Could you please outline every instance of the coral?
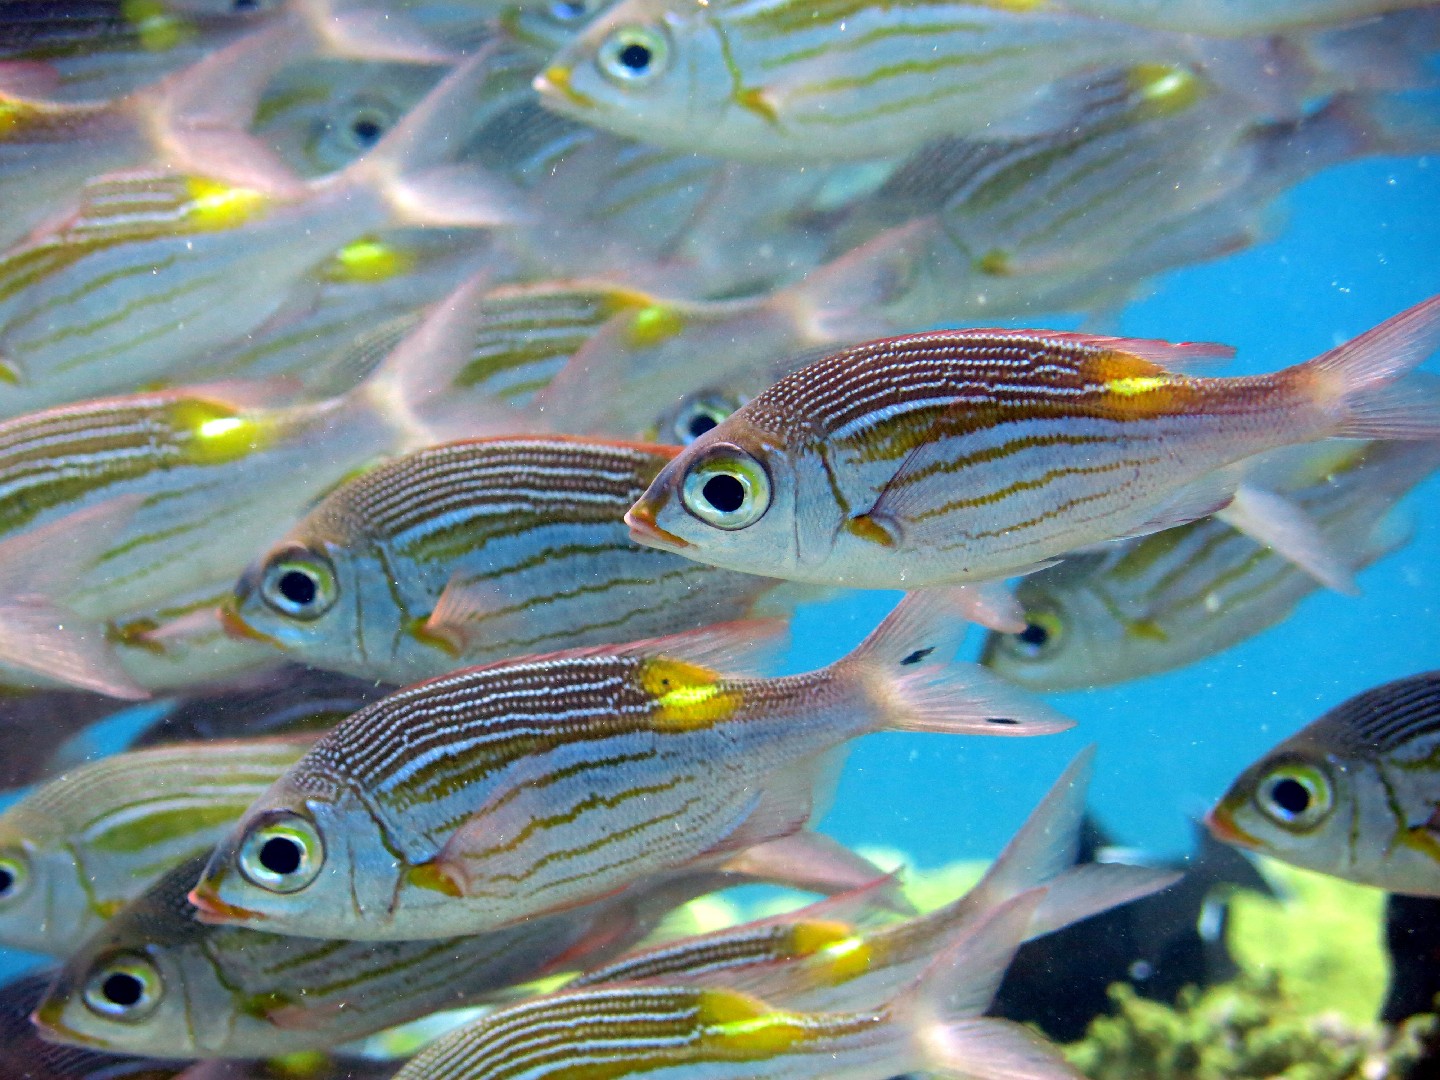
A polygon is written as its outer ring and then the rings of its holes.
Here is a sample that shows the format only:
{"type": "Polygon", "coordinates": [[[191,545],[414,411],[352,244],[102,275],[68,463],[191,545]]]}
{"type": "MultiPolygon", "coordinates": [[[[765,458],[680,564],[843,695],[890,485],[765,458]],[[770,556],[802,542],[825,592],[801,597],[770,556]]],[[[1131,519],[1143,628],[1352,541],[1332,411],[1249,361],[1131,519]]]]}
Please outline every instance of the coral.
{"type": "Polygon", "coordinates": [[[1245,975],[1231,983],[1201,993],[1187,987],[1174,1007],[1142,999],[1126,984],[1116,984],[1110,990],[1117,1012],[1094,1020],[1085,1039],[1066,1048],[1069,1061],[1093,1080],[1232,1080],[1271,1078],[1287,1080],[1382,1080],[1406,1077],[1408,1067],[1420,1056],[1422,1035],[1435,1030],[1435,1017],[1414,1018],[1395,1033],[1375,1024],[1352,1025],[1333,1012],[1317,1015],[1302,1007],[1277,973],[1264,976],[1245,975]]]}

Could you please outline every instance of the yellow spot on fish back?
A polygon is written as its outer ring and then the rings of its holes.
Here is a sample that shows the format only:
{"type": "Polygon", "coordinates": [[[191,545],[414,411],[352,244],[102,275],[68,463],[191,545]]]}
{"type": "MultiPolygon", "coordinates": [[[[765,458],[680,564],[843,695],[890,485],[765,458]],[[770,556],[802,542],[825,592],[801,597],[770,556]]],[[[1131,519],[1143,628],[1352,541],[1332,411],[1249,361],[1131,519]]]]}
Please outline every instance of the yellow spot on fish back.
{"type": "Polygon", "coordinates": [[[1171,385],[1171,380],[1163,376],[1142,376],[1121,378],[1108,381],[1105,385],[1106,390],[1123,397],[1131,397],[1163,389],[1171,385]]]}
{"type": "Polygon", "coordinates": [[[181,440],[188,460],[197,464],[219,464],[242,459],[260,448],[263,442],[261,429],[253,420],[238,414],[231,408],[220,403],[204,399],[183,399],[172,407],[170,421],[173,429],[181,440]]]}
{"type": "Polygon", "coordinates": [[[1133,90],[1139,94],[1143,101],[1142,109],[1148,115],[1164,117],[1177,114],[1190,108],[1206,95],[1206,85],[1196,74],[1186,69],[1159,64],[1140,64],[1131,69],[1128,80],[1133,90]]]}
{"type": "Polygon", "coordinates": [[[414,257],[409,253],[395,248],[373,237],[356,240],[340,250],[321,273],[326,280],[339,283],[362,283],[387,281],[410,270],[414,264],[414,257]]]}
{"type": "Polygon", "coordinates": [[[162,52],[170,50],[191,39],[195,34],[195,27],[188,21],[177,17],[168,12],[162,0],[122,0],[121,12],[126,21],[136,30],[142,48],[151,52],[162,52]]]}
{"type": "Polygon", "coordinates": [[[26,125],[36,116],[36,109],[31,103],[18,99],[0,96],[0,139],[9,138],[26,125]]]}
{"type": "Polygon", "coordinates": [[[684,318],[675,308],[662,304],[651,304],[636,312],[629,324],[627,338],[630,345],[637,348],[652,347],[680,334],[685,326],[684,318]]]}
{"type": "Polygon", "coordinates": [[[193,227],[206,231],[221,231],[241,225],[263,210],[266,198],[262,192],[254,189],[233,186],[205,178],[190,178],[187,185],[190,199],[186,217],[193,227]]]}
{"type": "Polygon", "coordinates": [[[718,672],[686,661],[661,657],[644,660],[639,671],[639,684],[654,702],[650,723],[657,730],[682,732],[711,726],[734,715],[741,702],[739,691],[726,687],[718,672]]]}
{"type": "Polygon", "coordinates": [[[717,988],[698,991],[697,1020],[701,1026],[700,1041],[708,1049],[744,1059],[764,1059],[790,1050],[807,1035],[804,1025],[795,1014],[773,1009],[758,999],[736,991],[717,988]]]}
{"type": "Polygon", "coordinates": [[[838,985],[865,973],[871,966],[873,951],[867,942],[855,933],[851,926],[838,922],[807,920],[796,924],[792,931],[791,941],[794,951],[801,955],[812,955],[827,966],[826,973],[832,985],[838,985]]]}

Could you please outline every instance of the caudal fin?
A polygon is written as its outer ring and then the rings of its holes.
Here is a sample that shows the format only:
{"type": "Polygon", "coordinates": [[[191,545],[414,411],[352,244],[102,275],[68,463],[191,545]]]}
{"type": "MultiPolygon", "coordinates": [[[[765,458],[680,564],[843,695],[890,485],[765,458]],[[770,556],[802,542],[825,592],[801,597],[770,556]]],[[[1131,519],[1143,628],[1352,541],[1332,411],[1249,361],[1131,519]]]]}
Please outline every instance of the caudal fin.
{"type": "Polygon", "coordinates": [[[1038,735],[1067,730],[1074,722],[1035,698],[976,665],[957,661],[954,657],[967,629],[966,615],[976,603],[973,591],[936,588],[909,594],[866,640],[835,665],[835,670],[860,679],[877,712],[878,727],[914,731],[1002,735],[1038,735]]]}
{"type": "Polygon", "coordinates": [[[1058,1049],[1025,1027],[1005,1021],[986,1018],[980,1015],[988,1008],[1014,954],[1024,938],[1041,897],[1039,891],[1030,891],[1005,902],[966,925],[912,987],[893,1002],[890,1015],[909,1035],[914,1068],[943,1077],[971,1080],[1077,1080],[1081,1075],[1065,1062],[1058,1049]]]}
{"type": "Polygon", "coordinates": [[[1318,405],[1333,419],[1333,436],[1375,439],[1440,439],[1440,377],[1412,371],[1440,347],[1440,295],[1408,309],[1349,342],[1291,370],[1298,376],[1312,382],[1318,405]]]}

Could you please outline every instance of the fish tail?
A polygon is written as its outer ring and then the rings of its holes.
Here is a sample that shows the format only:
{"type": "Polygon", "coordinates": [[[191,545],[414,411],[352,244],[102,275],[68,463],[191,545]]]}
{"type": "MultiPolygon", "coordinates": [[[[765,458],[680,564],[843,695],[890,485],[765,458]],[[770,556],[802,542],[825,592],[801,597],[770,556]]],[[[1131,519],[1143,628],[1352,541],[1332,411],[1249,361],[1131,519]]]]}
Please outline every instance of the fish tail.
{"type": "Polygon", "coordinates": [[[1440,378],[1411,371],[1440,347],[1440,296],[1435,296],[1395,316],[1353,340],[1291,370],[1294,377],[1308,381],[1318,405],[1331,421],[1333,436],[1362,439],[1440,439],[1440,378]]]}
{"type": "Polygon", "coordinates": [[[892,1016],[909,1037],[915,1069],[940,1076],[981,1080],[1047,1080],[1080,1076],[1043,1037],[1018,1024],[984,1017],[1016,950],[1025,938],[1043,891],[1032,890],[996,906],[966,923],[919,979],[892,1004],[892,1016]]]}
{"type": "Polygon", "coordinates": [[[520,224],[532,218],[519,191],[478,165],[453,162],[473,121],[476,97],[488,75],[493,49],[483,49],[451,73],[369,153],[345,169],[341,185],[372,192],[386,205],[392,227],[425,226],[484,228],[520,224]]]}
{"type": "Polygon", "coordinates": [[[878,728],[913,731],[1010,735],[1048,734],[1068,729],[1074,722],[977,665],[956,661],[955,655],[967,629],[966,613],[975,601],[971,590],[938,588],[909,594],[856,650],[836,664],[838,668],[857,677],[875,707],[878,728]]]}
{"type": "Polygon", "coordinates": [[[926,239],[936,226],[930,218],[888,230],[861,246],[817,268],[799,282],[777,293],[774,302],[790,311],[807,332],[810,340],[821,342],[857,341],[893,332],[893,320],[886,317],[884,309],[907,293],[913,285],[918,261],[922,255],[926,239]]]}

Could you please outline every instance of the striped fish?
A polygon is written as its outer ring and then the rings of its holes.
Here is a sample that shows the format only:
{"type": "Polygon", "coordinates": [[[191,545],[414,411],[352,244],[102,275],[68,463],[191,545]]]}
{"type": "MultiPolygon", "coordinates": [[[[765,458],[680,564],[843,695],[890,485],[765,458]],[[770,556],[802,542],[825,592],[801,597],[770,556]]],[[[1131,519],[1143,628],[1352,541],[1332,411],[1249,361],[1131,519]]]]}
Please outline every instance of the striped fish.
{"type": "Polygon", "coordinates": [[[1079,1077],[1055,1048],[1017,1024],[982,1018],[1040,898],[1033,890],[997,906],[954,935],[920,978],[877,1007],[840,1012],[806,1012],[777,1006],[731,988],[624,986],[565,991],[502,1009],[440,1038],[420,1051],[397,1075],[397,1080],[470,1080],[482,1077],[578,1078],[584,1076],[690,1078],[817,1077],[878,1080],[908,1071],[987,1080],[1021,1076],[1042,1080],[1079,1077]]]}
{"type": "Polygon", "coordinates": [[[1045,890],[1024,937],[1028,941],[1172,885],[1180,874],[1119,864],[1075,866],[1094,747],[1077,756],[973,890],[932,912],[880,926],[861,926],[847,920],[848,897],[837,897],[785,915],[642,950],[576,978],[567,990],[616,982],[722,986],[794,1008],[823,1011],[838,1008],[879,1007],[921,974],[947,940],[989,909],[1031,889],[1045,890]]]}
{"type": "Polygon", "coordinates": [[[702,5],[631,0],[604,11],[535,80],[545,105],[565,115],[662,146],[740,160],[814,163],[908,153],[939,136],[1010,137],[1057,131],[1073,120],[1085,83],[1106,70],[1148,63],[1191,67],[1213,62],[1223,76],[1226,57],[1243,68],[1252,49],[1257,60],[1267,52],[1261,43],[1214,42],[1078,15],[1051,5],[947,2],[872,3],[867,0],[836,0],[821,6],[799,0],[723,0],[702,5]]]}
{"type": "Polygon", "coordinates": [[[208,851],[247,806],[306,751],[310,738],[275,738],[180,744],[120,754],[81,766],[46,784],[0,814],[0,940],[9,946],[64,956],[164,872],[188,858],[208,851]]]}
{"type": "MultiPolygon", "coordinates": [[[[450,76],[370,153],[340,173],[304,184],[283,170],[233,168],[244,180],[147,170],[109,174],[89,182],[75,213],[0,257],[0,355],[12,386],[0,388],[0,411],[6,414],[155,381],[236,340],[285,309],[304,308],[312,298],[296,292],[302,284],[319,285],[311,271],[351,241],[400,225],[491,226],[517,211],[477,170],[461,183],[442,155],[447,142],[435,133],[452,129],[485,58],[480,55],[450,76]]],[[[222,138],[208,149],[224,165],[222,138]]]]}
{"type": "Polygon", "coordinates": [[[850,738],[884,728],[1021,735],[1063,730],[1070,722],[953,657],[964,631],[963,606],[942,590],[908,598],[852,654],[817,672],[777,679],[725,674],[773,653],[774,624],[739,623],[623,647],[599,647],[469,669],[403,690],[341,723],[258,800],[215,855],[191,897],[206,919],[295,933],[382,939],[480,931],[590,900],[652,874],[722,859],[735,850],[800,831],[830,785],[838,756],[850,738]]]}
{"type": "Polygon", "coordinates": [[[1349,698],[1265,754],[1236,779],[1205,821],[1216,838],[1312,870],[1402,894],[1440,897],[1440,706],[1440,673],[1432,671],[1388,683],[1349,698]]]}
{"type": "Polygon", "coordinates": [[[744,617],[775,581],[707,567],[632,543],[622,520],[625,511],[675,452],[674,448],[552,437],[453,442],[402,456],[348,481],[325,498],[240,581],[226,615],[236,633],[267,639],[301,662],[402,683],[440,674],[457,666],[527,653],[657,636],[744,617]]]}
{"type": "MultiPolygon", "coordinates": [[[[1318,587],[1316,581],[1289,561],[1217,519],[1209,518],[1119,545],[1103,553],[1074,557],[1021,581],[1016,592],[1028,619],[1024,632],[989,635],[981,661],[1006,678],[1034,691],[1061,691],[1119,682],[1174,669],[1217,653],[1290,618],[1300,601],[1318,587]]],[[[1440,443],[1379,443],[1308,448],[1281,461],[1273,489],[1286,493],[1315,522],[1328,543],[1358,570],[1394,550],[1408,537],[1406,528],[1393,512],[1397,501],[1440,467],[1440,443]]],[[[1277,470],[1264,465],[1267,482],[1277,470]]]]}
{"type": "Polygon", "coordinates": [[[204,856],[173,868],[77,948],[36,1010],[38,1022],[47,1037],[74,1044],[170,1058],[267,1058],[333,1047],[440,1010],[466,1006],[556,970],[582,969],[605,961],[649,933],[670,910],[696,896],[733,883],[720,874],[695,874],[644,884],[597,903],[479,936],[396,942],[353,942],[286,936],[254,930],[199,924],[185,896],[203,866],[204,856]]]}
{"type": "MultiPolygon", "coordinates": [[[[625,517],[637,541],[706,562],[800,581],[874,588],[904,588],[1017,575],[1077,548],[1163,530],[1220,511],[1271,543],[1286,533],[1273,502],[1236,498],[1241,475],[1232,465],[1270,450],[1332,437],[1419,439],[1440,436],[1440,395],[1426,376],[1408,373],[1440,344],[1439,296],[1406,311],[1343,346],[1276,374],[1227,379],[1191,377],[1163,365],[1231,353],[1223,346],[1154,342],[1042,331],[983,330],[943,331],[869,343],[815,362],[780,380],[681,452],[625,517]]],[[[1293,540],[1300,523],[1284,521],[1293,540]]]]}
{"type": "Polygon", "coordinates": [[[1274,33],[1362,20],[1383,13],[1424,6],[1424,0],[1289,0],[1281,5],[1260,0],[1067,0],[1066,9],[1099,17],[1182,31],[1224,36],[1274,33]]]}

